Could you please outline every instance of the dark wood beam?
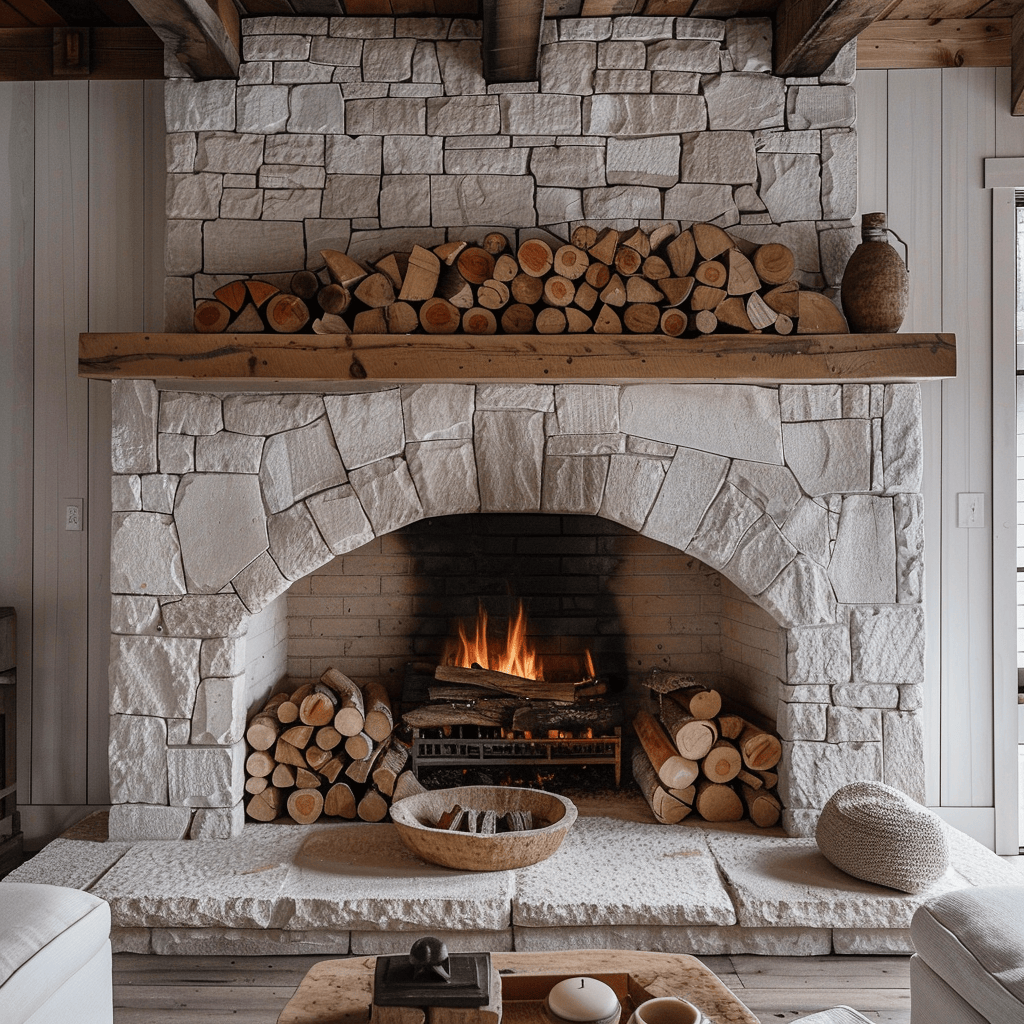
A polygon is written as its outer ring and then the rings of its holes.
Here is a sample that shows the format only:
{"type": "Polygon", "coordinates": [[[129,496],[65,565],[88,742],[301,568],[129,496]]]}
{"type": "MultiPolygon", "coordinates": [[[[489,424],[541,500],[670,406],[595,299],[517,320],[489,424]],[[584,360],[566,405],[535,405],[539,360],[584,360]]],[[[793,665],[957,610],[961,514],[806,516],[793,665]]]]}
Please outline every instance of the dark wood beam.
{"type": "Polygon", "coordinates": [[[764,380],[779,381],[864,380],[885,381],[943,378],[956,375],[956,340],[952,334],[826,335],[711,335],[699,338],[672,338],[661,335],[385,335],[185,334],[80,334],[78,375],[95,379],[150,378],[223,380],[458,381],[480,380],[549,383],[556,381],[662,381],[764,380]]]}
{"type": "Polygon", "coordinates": [[[891,5],[891,0],[782,0],[775,12],[774,55],[774,73],[779,76],[810,77],[820,75],[832,64],[842,47],[866,28],[891,5]]]}
{"type": "Polygon", "coordinates": [[[483,29],[482,38],[484,78],[488,83],[525,82],[537,81],[539,77],[539,63],[540,41],[544,17],[544,0],[482,0],[483,29]]]}
{"type": "Polygon", "coordinates": [[[169,48],[193,78],[199,80],[237,78],[240,56],[240,40],[237,11],[231,3],[216,3],[216,10],[205,0],[132,0],[132,6],[169,48]]]}
{"type": "MultiPolygon", "coordinates": [[[[89,31],[89,73],[73,76],[77,79],[104,80],[164,79],[164,44],[149,27],[135,27],[93,27],[89,31]]],[[[54,29],[49,28],[0,29],[0,81],[68,81],[68,74],[54,73],[54,29]]]]}
{"type": "Polygon", "coordinates": [[[903,69],[1011,66],[1011,18],[970,18],[966,19],[947,19],[936,21],[894,19],[875,22],[857,38],[857,67],[861,70],[884,69],[903,69]]]}
{"type": "Polygon", "coordinates": [[[1012,19],[1011,36],[1011,114],[1015,116],[1024,116],[1024,7],[1017,10],[1012,19]]]}

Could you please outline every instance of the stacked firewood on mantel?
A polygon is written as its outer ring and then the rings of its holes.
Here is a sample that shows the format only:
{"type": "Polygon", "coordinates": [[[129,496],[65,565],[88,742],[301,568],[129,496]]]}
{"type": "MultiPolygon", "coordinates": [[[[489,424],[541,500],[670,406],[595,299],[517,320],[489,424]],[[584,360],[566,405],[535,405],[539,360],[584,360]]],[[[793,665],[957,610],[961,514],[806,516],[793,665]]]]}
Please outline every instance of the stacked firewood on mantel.
{"type": "Polygon", "coordinates": [[[380,683],[370,682],[361,687],[339,671],[330,667],[318,681],[306,681],[290,692],[275,692],[249,722],[245,735],[251,750],[246,762],[247,815],[263,823],[287,817],[307,825],[323,816],[377,822],[386,818],[392,801],[424,790],[408,767],[409,749],[394,732],[394,722],[388,694],[380,683]]]}
{"type": "Polygon", "coordinates": [[[698,223],[680,232],[666,224],[649,233],[639,228],[621,232],[582,225],[574,229],[570,242],[557,247],[540,238],[526,239],[515,251],[504,233],[490,232],[479,246],[453,240],[429,249],[415,244],[410,252],[392,252],[368,266],[336,250],[321,250],[327,277],[305,270],[293,274],[288,292],[260,280],[237,280],[220,287],[194,310],[196,332],[358,334],[560,334],[565,333],[695,335],[716,333],[823,334],[849,333],[844,317],[825,294],[801,289],[794,277],[793,251],[781,243],[752,244],[716,226],[698,223]]]}
{"type": "Polygon", "coordinates": [[[781,817],[781,803],[773,791],[779,779],[773,770],[781,759],[782,747],[778,737],[738,714],[723,711],[722,697],[717,690],[702,684],[692,675],[654,670],[645,682],[659,702],[659,716],[641,710],[632,721],[639,743],[633,754],[633,776],[656,818],[663,823],[677,823],[693,812],[708,822],[738,821],[746,815],[759,827],[775,826],[781,817]]]}

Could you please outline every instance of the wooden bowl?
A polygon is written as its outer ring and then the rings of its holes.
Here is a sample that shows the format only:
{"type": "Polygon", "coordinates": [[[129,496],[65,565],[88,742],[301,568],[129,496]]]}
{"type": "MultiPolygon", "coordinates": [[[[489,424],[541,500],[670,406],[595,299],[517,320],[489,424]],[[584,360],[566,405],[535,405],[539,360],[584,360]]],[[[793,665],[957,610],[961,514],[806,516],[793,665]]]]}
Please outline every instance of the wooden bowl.
{"type": "Polygon", "coordinates": [[[401,838],[409,849],[426,861],[447,867],[478,871],[508,870],[527,866],[544,860],[557,850],[577,817],[577,808],[569,799],[546,791],[511,787],[468,786],[429,791],[403,798],[391,805],[391,816],[401,838]],[[534,822],[541,825],[528,831],[500,833],[488,835],[453,832],[432,827],[441,815],[456,805],[481,811],[494,808],[500,816],[512,810],[531,811],[534,822]]]}

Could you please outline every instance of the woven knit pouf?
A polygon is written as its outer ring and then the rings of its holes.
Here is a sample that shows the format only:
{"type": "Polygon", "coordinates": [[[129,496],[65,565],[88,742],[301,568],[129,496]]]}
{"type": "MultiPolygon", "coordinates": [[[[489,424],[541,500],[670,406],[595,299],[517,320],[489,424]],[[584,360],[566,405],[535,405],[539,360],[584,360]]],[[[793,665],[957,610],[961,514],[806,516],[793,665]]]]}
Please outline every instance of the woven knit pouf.
{"type": "Polygon", "coordinates": [[[922,892],[946,872],[949,866],[949,852],[944,825],[936,815],[897,789],[878,782],[856,782],[840,788],[827,803],[820,816],[816,830],[816,840],[821,853],[836,867],[857,878],[910,893],[922,892]]]}

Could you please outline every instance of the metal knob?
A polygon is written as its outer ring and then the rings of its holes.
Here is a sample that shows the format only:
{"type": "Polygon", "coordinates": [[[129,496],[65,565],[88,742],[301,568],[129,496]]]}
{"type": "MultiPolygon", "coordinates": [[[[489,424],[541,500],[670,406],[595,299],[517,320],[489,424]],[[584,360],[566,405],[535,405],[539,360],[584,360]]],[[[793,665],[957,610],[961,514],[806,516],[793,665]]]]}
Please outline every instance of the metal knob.
{"type": "Polygon", "coordinates": [[[429,936],[417,940],[410,949],[409,960],[414,966],[414,977],[420,977],[425,974],[435,974],[446,982],[450,981],[449,964],[449,955],[445,942],[435,937],[429,936]]]}

